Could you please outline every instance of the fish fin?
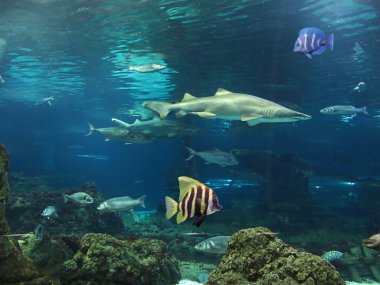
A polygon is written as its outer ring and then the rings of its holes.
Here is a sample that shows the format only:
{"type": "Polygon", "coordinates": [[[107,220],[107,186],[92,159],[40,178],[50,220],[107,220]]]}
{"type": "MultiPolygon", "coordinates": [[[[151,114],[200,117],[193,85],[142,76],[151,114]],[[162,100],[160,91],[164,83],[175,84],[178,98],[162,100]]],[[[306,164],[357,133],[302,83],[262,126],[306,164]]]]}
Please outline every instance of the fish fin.
{"type": "Polygon", "coordinates": [[[106,142],[110,141],[110,139],[106,138],[105,141],[106,142]]]}
{"type": "Polygon", "coordinates": [[[366,107],[362,107],[361,109],[364,114],[369,115],[369,114],[366,107]]]}
{"type": "Polygon", "coordinates": [[[140,202],[141,207],[145,208],[145,201],[146,195],[144,195],[138,198],[138,199],[140,202]]]}
{"type": "Polygon", "coordinates": [[[176,214],[178,210],[178,203],[173,199],[167,196],[165,197],[166,213],[166,219],[168,220],[176,214]]]}
{"type": "Polygon", "coordinates": [[[64,202],[65,203],[67,203],[69,199],[68,196],[69,195],[63,194],[64,202]]]}
{"type": "Polygon", "coordinates": [[[186,160],[187,161],[191,159],[196,155],[196,151],[195,151],[191,148],[190,147],[186,147],[186,148],[189,152],[190,154],[188,158],[184,160],[186,160]]]}
{"type": "Polygon", "coordinates": [[[59,218],[57,211],[56,213],[55,211],[54,216],[57,218],[59,218]]]}
{"type": "Polygon", "coordinates": [[[245,121],[256,120],[262,118],[262,116],[260,115],[244,115],[244,113],[241,117],[241,121],[245,121]]]}
{"type": "Polygon", "coordinates": [[[305,56],[309,58],[310,59],[312,59],[312,57],[310,53],[305,53],[305,56]]]}
{"type": "Polygon", "coordinates": [[[256,119],[252,120],[247,121],[247,124],[250,126],[254,126],[260,123],[260,120],[256,119]]]}
{"type": "Polygon", "coordinates": [[[131,125],[121,120],[114,118],[112,118],[111,121],[114,122],[119,125],[126,128],[129,128],[131,125]]]}
{"type": "Polygon", "coordinates": [[[138,119],[136,119],[134,123],[132,125],[138,124],[142,122],[138,119]]]}
{"type": "Polygon", "coordinates": [[[94,126],[90,123],[87,123],[89,127],[89,132],[84,136],[90,136],[93,132],[95,130],[94,126]]]}
{"type": "Polygon", "coordinates": [[[202,224],[206,217],[206,215],[201,215],[203,216],[198,216],[196,219],[193,223],[193,225],[197,226],[195,227],[200,227],[201,223],[202,224]]]}
{"type": "Polygon", "coordinates": [[[51,108],[52,104],[50,100],[46,102],[48,103],[46,104],[48,104],[51,108]]]}
{"type": "Polygon", "coordinates": [[[318,55],[321,54],[327,50],[327,46],[326,45],[322,45],[321,47],[311,53],[314,55],[318,55]]]}
{"type": "Polygon", "coordinates": [[[226,94],[232,93],[232,92],[222,88],[218,88],[215,94],[214,95],[214,96],[218,96],[226,94]]]}
{"type": "Polygon", "coordinates": [[[181,102],[184,102],[192,100],[197,99],[196,97],[188,93],[185,93],[183,98],[181,102]]]}
{"type": "Polygon", "coordinates": [[[189,177],[183,176],[179,176],[181,177],[178,177],[180,193],[179,197],[179,201],[182,201],[183,198],[186,194],[193,186],[202,184],[198,181],[189,177]]]}
{"type": "Polygon", "coordinates": [[[143,103],[143,106],[156,112],[160,115],[160,120],[165,119],[170,112],[170,107],[172,104],[173,103],[164,102],[148,101],[143,103]]]}
{"type": "Polygon", "coordinates": [[[326,43],[327,47],[331,49],[329,50],[333,50],[334,46],[334,34],[332,34],[327,38],[326,43]]]}
{"type": "Polygon", "coordinates": [[[176,117],[179,118],[180,118],[186,115],[187,113],[183,110],[179,110],[181,111],[176,112],[176,117]]]}
{"type": "Polygon", "coordinates": [[[179,224],[183,222],[188,218],[185,216],[180,212],[178,212],[176,219],[177,224],[179,224]]]}
{"type": "Polygon", "coordinates": [[[210,112],[193,112],[191,113],[199,116],[203,118],[210,118],[215,117],[215,114],[210,112]]]}

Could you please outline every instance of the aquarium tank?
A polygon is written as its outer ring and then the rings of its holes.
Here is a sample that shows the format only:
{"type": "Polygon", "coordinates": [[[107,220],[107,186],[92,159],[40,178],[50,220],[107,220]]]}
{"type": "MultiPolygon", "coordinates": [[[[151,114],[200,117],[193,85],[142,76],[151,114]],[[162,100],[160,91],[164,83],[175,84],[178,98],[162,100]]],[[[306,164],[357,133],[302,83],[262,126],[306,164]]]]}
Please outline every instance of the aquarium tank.
{"type": "Polygon", "coordinates": [[[247,285],[252,284],[309,285],[380,284],[380,97],[380,1],[371,0],[1,0],[0,8],[0,284],[125,285],[247,285]]]}

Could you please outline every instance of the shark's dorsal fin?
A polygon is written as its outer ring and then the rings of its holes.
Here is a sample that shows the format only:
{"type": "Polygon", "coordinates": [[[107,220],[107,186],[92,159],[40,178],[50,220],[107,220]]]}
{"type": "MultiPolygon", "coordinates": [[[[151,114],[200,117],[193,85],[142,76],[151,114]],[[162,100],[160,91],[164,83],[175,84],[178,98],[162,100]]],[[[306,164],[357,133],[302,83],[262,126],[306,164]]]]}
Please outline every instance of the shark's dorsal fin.
{"type": "Polygon", "coordinates": [[[187,101],[196,99],[196,97],[188,93],[185,93],[183,98],[181,102],[185,102],[187,101]]]}
{"type": "Polygon", "coordinates": [[[215,94],[214,95],[214,96],[218,96],[226,94],[232,93],[232,92],[222,88],[218,88],[215,94]]]}
{"type": "Polygon", "coordinates": [[[178,177],[180,193],[179,197],[179,201],[180,203],[188,191],[193,187],[200,184],[200,182],[189,177],[183,176],[179,176],[181,177],[178,177]]]}
{"type": "Polygon", "coordinates": [[[134,123],[132,125],[140,124],[142,122],[138,119],[136,119],[134,123]]]}

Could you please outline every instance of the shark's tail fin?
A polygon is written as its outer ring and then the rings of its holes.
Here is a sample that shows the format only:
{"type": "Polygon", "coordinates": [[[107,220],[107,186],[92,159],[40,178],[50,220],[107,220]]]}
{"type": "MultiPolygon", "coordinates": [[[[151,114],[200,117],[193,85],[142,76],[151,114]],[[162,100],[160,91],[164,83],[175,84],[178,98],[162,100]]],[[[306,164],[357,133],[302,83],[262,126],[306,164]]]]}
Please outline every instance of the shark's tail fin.
{"type": "Polygon", "coordinates": [[[160,114],[160,119],[165,119],[166,117],[170,112],[170,107],[172,104],[173,103],[162,102],[148,101],[143,103],[143,106],[152,110],[160,114]]]}
{"type": "Polygon", "coordinates": [[[89,128],[89,132],[84,136],[90,136],[93,132],[95,130],[94,126],[90,123],[88,123],[89,128]]]}
{"type": "Polygon", "coordinates": [[[146,195],[144,195],[138,198],[139,202],[140,200],[140,204],[144,209],[145,207],[145,201],[146,195]]]}
{"type": "Polygon", "coordinates": [[[186,147],[187,151],[188,150],[190,154],[189,157],[185,160],[187,161],[191,159],[196,155],[196,151],[195,151],[191,148],[190,147],[186,147]]]}

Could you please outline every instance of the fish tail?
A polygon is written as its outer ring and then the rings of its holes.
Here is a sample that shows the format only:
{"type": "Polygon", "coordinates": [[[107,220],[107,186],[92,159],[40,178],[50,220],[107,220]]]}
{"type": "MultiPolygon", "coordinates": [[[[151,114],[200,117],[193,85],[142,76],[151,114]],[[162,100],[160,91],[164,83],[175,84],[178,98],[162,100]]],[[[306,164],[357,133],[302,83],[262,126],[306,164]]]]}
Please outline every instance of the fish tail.
{"type": "Polygon", "coordinates": [[[334,46],[334,34],[331,34],[327,39],[326,44],[329,49],[330,47],[330,50],[333,50],[334,46]]]}
{"type": "Polygon", "coordinates": [[[188,147],[185,148],[189,151],[190,154],[188,158],[184,160],[186,160],[187,161],[193,158],[196,154],[196,153],[192,148],[188,147]]]}
{"type": "Polygon", "coordinates": [[[65,203],[67,203],[69,199],[68,196],[69,195],[63,194],[64,202],[65,203]]]}
{"type": "Polygon", "coordinates": [[[145,207],[145,201],[146,195],[144,195],[138,198],[139,202],[140,200],[140,204],[144,209],[145,207]]]}
{"type": "Polygon", "coordinates": [[[168,220],[175,215],[178,211],[178,203],[173,199],[167,196],[165,197],[166,213],[166,219],[168,220]]]}
{"type": "Polygon", "coordinates": [[[369,115],[369,114],[366,107],[362,107],[361,109],[364,114],[369,115]]]}
{"type": "Polygon", "coordinates": [[[90,136],[93,132],[95,130],[94,126],[90,123],[88,123],[89,128],[89,132],[84,136],[90,136]]]}
{"type": "Polygon", "coordinates": [[[161,120],[166,118],[166,117],[170,112],[170,105],[172,105],[172,103],[162,102],[148,101],[143,103],[143,106],[156,112],[159,113],[160,117],[161,120]]]}

